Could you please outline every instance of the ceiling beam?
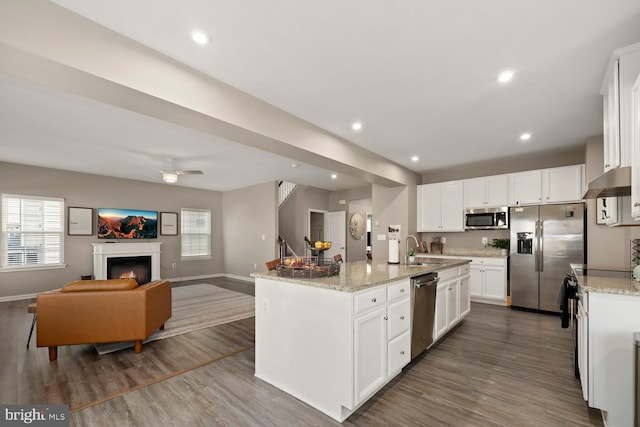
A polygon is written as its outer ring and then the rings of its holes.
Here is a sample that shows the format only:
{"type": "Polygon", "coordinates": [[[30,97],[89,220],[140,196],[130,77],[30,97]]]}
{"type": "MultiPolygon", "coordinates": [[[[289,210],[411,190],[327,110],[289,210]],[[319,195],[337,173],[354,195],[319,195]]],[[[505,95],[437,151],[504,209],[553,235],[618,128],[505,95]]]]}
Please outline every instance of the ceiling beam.
{"type": "Polygon", "coordinates": [[[252,147],[385,186],[410,185],[420,183],[420,175],[280,109],[161,54],[46,0],[0,0],[0,72],[180,125],[185,126],[252,147]]]}

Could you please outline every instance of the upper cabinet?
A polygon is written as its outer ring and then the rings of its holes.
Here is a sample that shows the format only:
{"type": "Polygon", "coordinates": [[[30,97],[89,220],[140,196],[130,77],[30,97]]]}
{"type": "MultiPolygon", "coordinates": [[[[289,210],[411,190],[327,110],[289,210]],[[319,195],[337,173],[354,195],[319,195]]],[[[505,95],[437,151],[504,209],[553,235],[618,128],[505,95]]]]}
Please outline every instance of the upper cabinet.
{"type": "Polygon", "coordinates": [[[464,231],[463,216],[463,181],[449,181],[440,183],[420,185],[417,189],[417,231],[422,232],[441,232],[446,231],[451,232],[460,231],[464,231]]]}
{"type": "Polygon", "coordinates": [[[640,220],[640,77],[639,75],[632,90],[632,163],[631,202],[631,215],[636,221],[640,220]]]}
{"type": "Polygon", "coordinates": [[[497,175],[493,176],[483,177],[464,180],[464,208],[497,207],[506,206],[508,203],[508,175],[497,175]]]}
{"type": "Polygon", "coordinates": [[[574,165],[570,166],[546,169],[542,169],[542,195],[544,203],[551,203],[582,200],[583,186],[584,165],[574,165]]]}
{"type": "Polygon", "coordinates": [[[509,176],[509,205],[539,204],[542,203],[542,174],[540,170],[535,170],[533,171],[529,171],[511,174],[509,176]]]}
{"type": "Polygon", "coordinates": [[[632,162],[632,144],[631,140],[632,126],[632,88],[640,72],[640,42],[636,44],[615,50],[612,55],[601,90],[603,96],[604,128],[604,171],[611,169],[622,166],[630,166],[632,162]]]}
{"type": "Polygon", "coordinates": [[[583,192],[583,185],[584,165],[574,165],[562,167],[545,169],[509,174],[509,205],[515,206],[522,205],[566,202],[581,200],[583,192]]]}

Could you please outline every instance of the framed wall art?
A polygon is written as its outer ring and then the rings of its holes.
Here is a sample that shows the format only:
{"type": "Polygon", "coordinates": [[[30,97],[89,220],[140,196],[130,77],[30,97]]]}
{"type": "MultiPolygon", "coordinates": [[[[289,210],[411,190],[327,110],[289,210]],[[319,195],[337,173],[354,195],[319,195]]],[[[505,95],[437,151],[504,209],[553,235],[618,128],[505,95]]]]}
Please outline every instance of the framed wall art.
{"type": "Polygon", "coordinates": [[[68,220],[67,233],[71,236],[77,235],[78,236],[88,236],[93,235],[93,208],[75,207],[68,207],[68,220]]]}
{"type": "Polygon", "coordinates": [[[160,235],[178,235],[178,213],[172,212],[160,212],[160,235]]]}

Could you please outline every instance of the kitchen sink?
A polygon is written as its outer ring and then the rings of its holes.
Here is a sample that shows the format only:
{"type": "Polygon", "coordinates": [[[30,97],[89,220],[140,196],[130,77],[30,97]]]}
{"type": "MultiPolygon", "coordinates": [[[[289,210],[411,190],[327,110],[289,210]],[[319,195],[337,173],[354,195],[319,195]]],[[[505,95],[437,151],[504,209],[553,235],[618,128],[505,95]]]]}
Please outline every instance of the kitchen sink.
{"type": "Polygon", "coordinates": [[[415,262],[413,263],[406,263],[405,265],[409,266],[407,267],[430,266],[441,266],[446,264],[442,262],[415,262]]]}

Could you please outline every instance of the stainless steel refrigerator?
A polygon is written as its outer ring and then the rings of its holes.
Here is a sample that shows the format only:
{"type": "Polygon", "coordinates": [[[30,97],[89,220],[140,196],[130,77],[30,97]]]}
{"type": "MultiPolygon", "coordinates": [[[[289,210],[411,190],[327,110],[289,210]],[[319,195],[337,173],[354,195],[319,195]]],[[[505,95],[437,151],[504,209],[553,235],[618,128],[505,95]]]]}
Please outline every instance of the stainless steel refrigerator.
{"type": "Polygon", "coordinates": [[[553,312],[561,312],[557,299],[564,276],[570,272],[569,263],[585,263],[585,253],[584,220],[585,208],[583,203],[514,207],[510,208],[510,229],[511,233],[510,254],[510,284],[511,306],[553,312]]]}

